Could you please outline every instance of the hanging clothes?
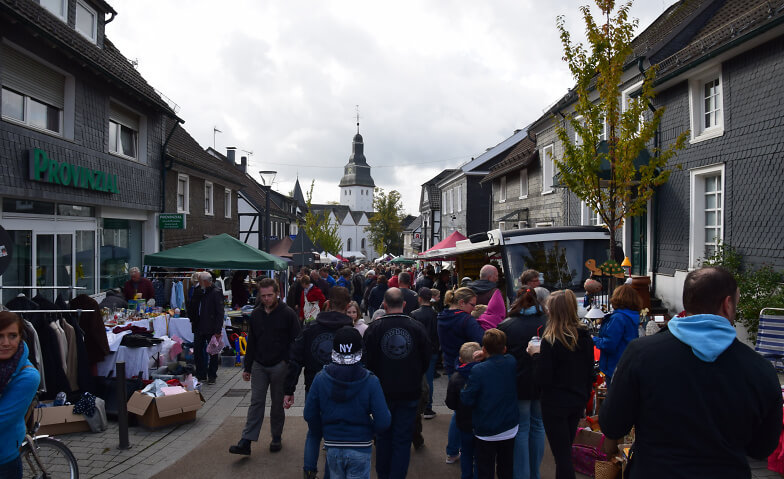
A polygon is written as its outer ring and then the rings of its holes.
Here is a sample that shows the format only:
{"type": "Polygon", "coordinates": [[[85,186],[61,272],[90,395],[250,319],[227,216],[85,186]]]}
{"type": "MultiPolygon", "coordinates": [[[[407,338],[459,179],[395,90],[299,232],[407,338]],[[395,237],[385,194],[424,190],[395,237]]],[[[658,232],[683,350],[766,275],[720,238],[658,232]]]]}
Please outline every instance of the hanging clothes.
{"type": "Polygon", "coordinates": [[[83,312],[78,319],[79,326],[84,331],[84,340],[89,368],[92,370],[93,366],[101,362],[110,352],[104,325],[99,310],[98,303],[92,298],[85,294],[80,294],[70,301],[69,308],[74,309],[94,310],[94,312],[83,312]]]}
{"type": "Polygon", "coordinates": [[[31,353],[29,358],[36,368],[38,369],[41,380],[40,381],[39,389],[46,392],[45,374],[41,348],[40,342],[37,331],[36,331],[34,326],[29,320],[24,320],[28,347],[31,353]]]}
{"type": "Polygon", "coordinates": [[[78,380],[78,361],[76,339],[76,334],[74,328],[61,317],[58,321],[58,325],[64,330],[67,343],[66,363],[66,374],[72,391],[76,391],[79,389],[78,380]]]}
{"type": "Polygon", "coordinates": [[[165,307],[165,285],[160,279],[156,278],[152,280],[153,287],[155,294],[154,298],[155,300],[156,306],[165,307]]]}
{"type": "Polygon", "coordinates": [[[185,304],[183,285],[182,281],[177,281],[172,284],[171,303],[171,308],[178,308],[183,309],[185,304]]]}
{"type": "Polygon", "coordinates": [[[79,391],[86,392],[95,393],[95,385],[91,374],[91,370],[85,345],[85,337],[84,332],[80,326],[75,313],[65,314],[64,317],[68,324],[73,327],[75,333],[77,358],[77,380],[79,391]]]}

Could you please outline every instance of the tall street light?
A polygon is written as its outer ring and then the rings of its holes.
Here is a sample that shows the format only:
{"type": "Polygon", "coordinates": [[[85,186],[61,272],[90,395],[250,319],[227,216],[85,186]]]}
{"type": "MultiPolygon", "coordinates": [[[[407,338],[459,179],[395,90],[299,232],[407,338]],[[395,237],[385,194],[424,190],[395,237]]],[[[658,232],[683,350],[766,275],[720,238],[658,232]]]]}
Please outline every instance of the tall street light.
{"type": "Polygon", "coordinates": [[[275,171],[261,171],[259,172],[262,182],[262,186],[265,192],[265,217],[264,240],[264,250],[269,253],[270,251],[270,231],[271,227],[270,216],[270,199],[271,187],[277,172],[275,171]]]}

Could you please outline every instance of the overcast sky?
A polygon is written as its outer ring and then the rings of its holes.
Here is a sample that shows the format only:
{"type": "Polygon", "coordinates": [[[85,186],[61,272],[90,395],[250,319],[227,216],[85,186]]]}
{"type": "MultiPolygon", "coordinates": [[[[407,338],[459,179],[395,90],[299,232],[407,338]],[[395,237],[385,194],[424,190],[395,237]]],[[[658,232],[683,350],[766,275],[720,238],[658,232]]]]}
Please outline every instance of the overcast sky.
{"type": "MultiPolygon", "coordinates": [[[[445,168],[455,168],[534,121],[572,85],[555,26],[556,16],[563,13],[574,39],[584,30],[578,7],[589,0],[493,0],[477,2],[449,0],[379,2],[364,0],[251,0],[243,1],[113,0],[118,16],[106,28],[107,35],[129,59],[138,60],[138,68],[150,84],[179,105],[185,128],[205,148],[213,145],[213,127],[223,131],[215,136],[216,149],[223,152],[228,145],[251,152],[249,171],[277,170],[275,189],[287,195],[298,176],[305,193],[315,179],[314,202],[339,201],[338,183],[351,152],[351,141],[356,130],[355,105],[359,105],[360,129],[365,141],[365,154],[377,187],[400,190],[406,212],[418,215],[420,185],[445,168]]],[[[652,22],[674,0],[636,0],[631,16],[640,20],[639,32],[652,22]]]]}

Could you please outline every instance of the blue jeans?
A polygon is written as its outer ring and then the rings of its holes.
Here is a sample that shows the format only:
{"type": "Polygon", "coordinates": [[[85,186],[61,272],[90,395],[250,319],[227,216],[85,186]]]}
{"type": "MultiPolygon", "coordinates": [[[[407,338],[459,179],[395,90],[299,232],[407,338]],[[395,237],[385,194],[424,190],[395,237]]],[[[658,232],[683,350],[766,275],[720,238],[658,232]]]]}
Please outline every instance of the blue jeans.
{"type": "Polygon", "coordinates": [[[460,435],[460,431],[457,426],[456,421],[456,413],[453,413],[450,423],[448,433],[448,440],[446,448],[446,454],[449,456],[456,456],[460,452],[461,442],[460,435]]]}
{"type": "Polygon", "coordinates": [[[13,460],[4,464],[0,464],[0,477],[10,479],[22,479],[22,473],[23,475],[21,456],[18,456],[13,460]]]}
{"type": "Polygon", "coordinates": [[[330,447],[327,451],[327,455],[330,473],[332,478],[337,479],[365,479],[370,477],[371,463],[371,448],[352,448],[330,447]]]}
{"type": "Polygon", "coordinates": [[[477,472],[476,463],[474,459],[474,435],[470,432],[460,431],[461,456],[460,460],[461,472],[461,479],[472,479],[478,477],[477,472]]]}
{"type": "Polygon", "coordinates": [[[431,357],[429,366],[425,374],[427,383],[429,387],[429,396],[427,405],[426,410],[432,410],[433,396],[433,385],[435,369],[436,365],[439,355],[435,352],[431,357]]]}
{"type": "Polygon", "coordinates": [[[379,479],[402,479],[406,477],[410,459],[410,452],[415,420],[417,413],[418,400],[395,400],[386,402],[391,414],[391,426],[385,431],[376,437],[376,471],[379,479]]]}
{"type": "Polygon", "coordinates": [[[518,400],[519,412],[519,426],[514,445],[514,479],[540,479],[539,471],[544,452],[545,434],[542,418],[541,403],[537,400],[518,400]]]}

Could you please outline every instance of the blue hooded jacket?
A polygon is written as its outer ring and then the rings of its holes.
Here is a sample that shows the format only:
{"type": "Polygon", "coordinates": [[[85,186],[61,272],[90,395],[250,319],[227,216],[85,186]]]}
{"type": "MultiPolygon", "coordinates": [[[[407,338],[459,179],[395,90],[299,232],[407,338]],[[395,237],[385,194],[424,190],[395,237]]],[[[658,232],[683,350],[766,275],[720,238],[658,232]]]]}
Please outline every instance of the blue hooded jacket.
{"type": "Polygon", "coordinates": [[[467,342],[476,342],[481,345],[484,331],[473,316],[459,309],[446,309],[438,315],[437,323],[438,335],[443,355],[443,361],[445,370],[447,375],[451,375],[455,370],[460,347],[467,342]]]}
{"type": "Polygon", "coordinates": [[[378,434],[388,429],[391,423],[391,416],[378,378],[358,363],[353,365],[329,364],[316,376],[307,395],[304,411],[304,418],[312,430],[321,432],[326,447],[333,447],[370,448],[374,434],[378,434]]]}
{"type": "Polygon", "coordinates": [[[705,362],[714,362],[732,343],[736,337],[736,331],[727,319],[721,316],[710,314],[699,314],[670,320],[668,324],[669,331],[682,342],[690,346],[696,357],[705,362]]]}
{"type": "Polygon", "coordinates": [[[16,370],[0,397],[0,464],[4,464],[17,458],[20,454],[19,449],[24,439],[26,429],[24,419],[25,414],[33,399],[40,383],[40,374],[32,365],[28,359],[29,352],[26,344],[23,343],[24,350],[16,370]]]}
{"type": "Polygon", "coordinates": [[[611,377],[623,353],[630,342],[639,337],[639,323],[640,313],[629,309],[616,309],[613,313],[605,317],[602,323],[598,336],[593,337],[593,341],[595,345],[601,352],[599,363],[600,369],[606,376],[611,377]]]}

